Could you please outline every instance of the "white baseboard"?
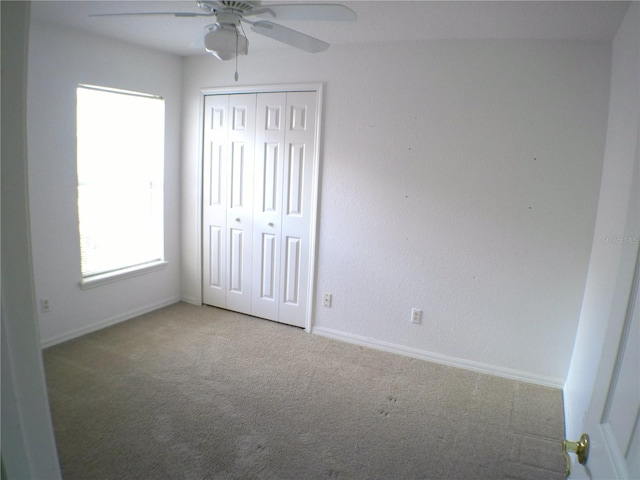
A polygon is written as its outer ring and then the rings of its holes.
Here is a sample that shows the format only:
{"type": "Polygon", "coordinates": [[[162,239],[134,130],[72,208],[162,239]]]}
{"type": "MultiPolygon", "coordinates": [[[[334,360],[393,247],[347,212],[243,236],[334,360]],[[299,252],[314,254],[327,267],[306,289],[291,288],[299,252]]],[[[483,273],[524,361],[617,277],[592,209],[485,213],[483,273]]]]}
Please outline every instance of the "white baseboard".
{"type": "Polygon", "coordinates": [[[365,337],[323,327],[313,327],[311,333],[320,335],[329,338],[376,349],[449,366],[524,382],[549,387],[563,389],[564,379],[542,376],[520,371],[448,356],[365,337]]]}
{"type": "Polygon", "coordinates": [[[101,321],[94,323],[48,339],[41,340],[41,348],[46,348],[87,334],[136,317],[153,311],[182,301],[180,297],[171,297],[171,298],[128,311],[101,321]]]}

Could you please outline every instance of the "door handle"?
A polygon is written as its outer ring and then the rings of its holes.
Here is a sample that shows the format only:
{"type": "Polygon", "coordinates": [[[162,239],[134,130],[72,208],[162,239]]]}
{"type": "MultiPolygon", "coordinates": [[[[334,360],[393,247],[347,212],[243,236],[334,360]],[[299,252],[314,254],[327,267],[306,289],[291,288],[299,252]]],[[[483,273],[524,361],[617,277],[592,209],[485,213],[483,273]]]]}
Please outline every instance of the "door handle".
{"type": "Polygon", "coordinates": [[[565,458],[566,464],[565,476],[568,477],[571,471],[571,460],[568,453],[577,453],[579,464],[585,465],[588,459],[590,447],[590,439],[588,434],[583,433],[578,442],[572,442],[565,439],[563,442],[563,454],[565,458]]]}
{"type": "Polygon", "coordinates": [[[240,222],[240,218],[235,218],[235,222],[240,222]]]}
{"type": "Polygon", "coordinates": [[[275,225],[271,222],[269,222],[268,225],[269,227],[273,227],[275,225]]]}

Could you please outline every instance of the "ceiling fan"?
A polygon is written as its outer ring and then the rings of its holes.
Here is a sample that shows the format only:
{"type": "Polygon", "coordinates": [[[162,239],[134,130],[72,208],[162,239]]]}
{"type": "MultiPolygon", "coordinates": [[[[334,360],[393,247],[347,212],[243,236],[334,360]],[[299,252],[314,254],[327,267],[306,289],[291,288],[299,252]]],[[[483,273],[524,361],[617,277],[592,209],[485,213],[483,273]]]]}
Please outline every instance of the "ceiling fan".
{"type": "Polygon", "coordinates": [[[177,17],[215,17],[215,23],[208,25],[192,44],[203,44],[206,51],[221,60],[226,61],[248,53],[248,41],[244,32],[243,23],[248,24],[253,32],[311,53],[317,53],[325,50],[330,46],[327,42],[273,22],[264,18],[284,20],[354,21],[357,17],[356,13],[345,5],[329,3],[297,3],[271,4],[258,1],[224,0],[197,0],[196,4],[203,12],[151,12],[96,14],[91,16],[128,16],[171,15],[177,17]],[[246,17],[257,17],[252,19],[246,17]]]}

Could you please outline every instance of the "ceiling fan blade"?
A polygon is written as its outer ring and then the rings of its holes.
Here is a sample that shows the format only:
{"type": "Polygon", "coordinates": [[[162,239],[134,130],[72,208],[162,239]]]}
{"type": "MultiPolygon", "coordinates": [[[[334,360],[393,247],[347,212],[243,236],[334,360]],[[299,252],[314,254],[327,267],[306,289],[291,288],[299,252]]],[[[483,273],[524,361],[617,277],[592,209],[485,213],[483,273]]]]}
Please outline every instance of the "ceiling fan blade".
{"type": "Polygon", "coordinates": [[[108,17],[131,16],[163,16],[186,17],[210,17],[215,15],[215,12],[209,13],[178,12],[139,12],[135,13],[115,13],[93,14],[89,15],[89,17],[108,17]]]}
{"type": "Polygon", "coordinates": [[[358,18],[356,12],[345,6],[340,4],[328,4],[318,3],[316,4],[267,4],[254,8],[251,13],[252,15],[267,16],[281,20],[304,20],[327,21],[354,21],[358,18]]]}
{"type": "Polygon", "coordinates": [[[258,21],[256,22],[251,22],[251,30],[257,33],[311,53],[316,53],[327,50],[330,44],[319,39],[274,23],[269,21],[258,21]]]}

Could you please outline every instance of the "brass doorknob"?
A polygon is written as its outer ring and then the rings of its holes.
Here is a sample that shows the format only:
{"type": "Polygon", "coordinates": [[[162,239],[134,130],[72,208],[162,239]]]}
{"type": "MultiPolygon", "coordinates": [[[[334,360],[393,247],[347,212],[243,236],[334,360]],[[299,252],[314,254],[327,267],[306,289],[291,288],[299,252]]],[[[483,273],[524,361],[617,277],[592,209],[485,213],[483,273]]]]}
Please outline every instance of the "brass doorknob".
{"type": "Polygon", "coordinates": [[[565,476],[569,476],[571,469],[571,460],[568,453],[576,453],[580,464],[585,465],[588,460],[590,445],[590,439],[588,434],[583,433],[578,441],[576,442],[569,441],[565,439],[563,442],[563,452],[566,462],[565,476]]]}

